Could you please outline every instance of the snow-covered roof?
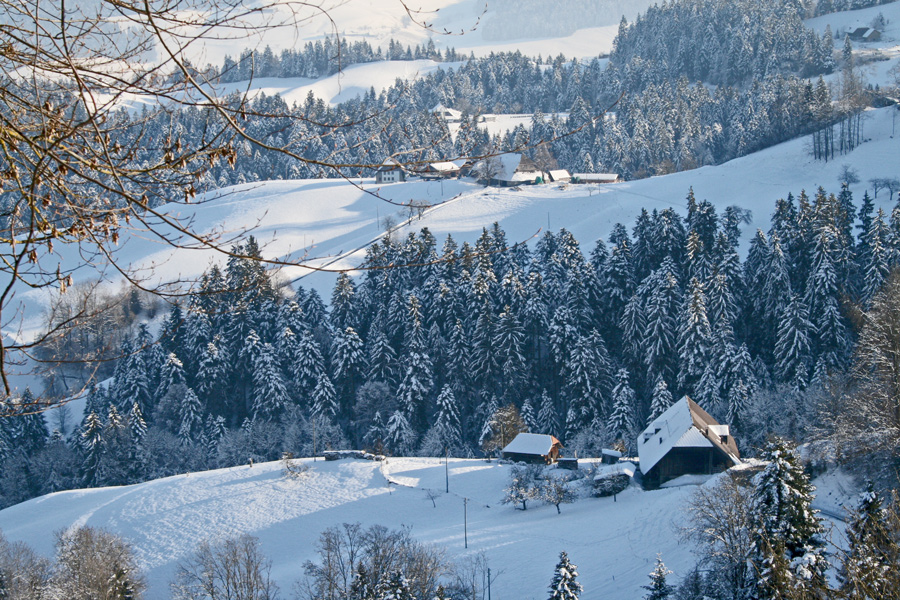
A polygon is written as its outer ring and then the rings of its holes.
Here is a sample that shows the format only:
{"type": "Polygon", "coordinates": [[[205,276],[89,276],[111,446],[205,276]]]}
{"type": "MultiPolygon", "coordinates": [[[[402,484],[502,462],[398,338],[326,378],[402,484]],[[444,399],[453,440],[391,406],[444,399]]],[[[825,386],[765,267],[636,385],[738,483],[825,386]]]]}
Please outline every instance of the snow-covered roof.
{"type": "Polygon", "coordinates": [[[388,171],[398,169],[403,169],[402,165],[396,160],[389,157],[384,160],[382,164],[377,170],[382,171],[388,171]]]}
{"type": "Polygon", "coordinates": [[[567,179],[571,177],[570,173],[564,169],[558,169],[556,170],[550,170],[549,173],[550,178],[554,181],[558,181],[562,179],[567,179]]]}
{"type": "Polygon", "coordinates": [[[442,104],[438,104],[432,109],[432,113],[437,114],[449,119],[459,119],[462,115],[461,111],[446,107],[442,104]]]}
{"type": "Polygon", "coordinates": [[[723,441],[723,436],[728,436],[728,427],[719,424],[697,404],[685,396],[674,404],[650,424],[638,438],[638,448],[641,471],[646,474],[674,447],[716,447],[726,453],[735,465],[740,463],[739,453],[732,437],[723,441]]]}
{"type": "Polygon", "coordinates": [[[572,176],[582,181],[599,182],[614,182],[619,179],[619,175],[612,173],[576,173],[572,176]]]}
{"type": "Polygon", "coordinates": [[[601,465],[597,467],[594,479],[595,481],[614,475],[624,474],[633,477],[636,469],[635,465],[630,462],[620,462],[620,463],[609,465],[601,465]]]}
{"type": "Polygon", "coordinates": [[[601,454],[617,458],[621,458],[623,455],[623,453],[619,451],[605,448],[601,450],[601,454]]]}
{"type": "Polygon", "coordinates": [[[560,443],[553,435],[526,433],[519,433],[514,440],[507,445],[502,451],[503,453],[524,454],[543,456],[549,455],[554,445],[560,443]]]}
{"type": "Polygon", "coordinates": [[[428,166],[437,171],[442,172],[446,172],[455,171],[459,169],[456,163],[448,161],[443,161],[439,162],[431,162],[428,166]]]}
{"type": "Polygon", "coordinates": [[[523,165],[523,155],[516,153],[504,153],[494,157],[490,157],[478,162],[473,169],[477,172],[486,172],[486,167],[490,167],[492,179],[509,182],[531,183],[544,175],[540,170],[536,170],[530,160],[525,160],[523,165]],[[493,161],[492,165],[487,161],[493,161]]]}

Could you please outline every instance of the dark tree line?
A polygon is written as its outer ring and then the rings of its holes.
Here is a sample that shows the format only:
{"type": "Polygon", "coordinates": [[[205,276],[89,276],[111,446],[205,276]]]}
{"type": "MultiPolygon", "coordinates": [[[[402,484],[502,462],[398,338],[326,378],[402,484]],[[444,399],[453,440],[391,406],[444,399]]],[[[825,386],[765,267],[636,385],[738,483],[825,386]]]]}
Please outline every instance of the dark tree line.
{"type": "MultiPolygon", "coordinates": [[[[511,404],[530,430],[554,433],[570,447],[590,452],[619,440],[629,446],[644,424],[685,393],[722,421],[732,423],[747,449],[773,431],[802,436],[809,419],[800,408],[803,394],[848,369],[855,342],[850,307],[866,308],[900,258],[900,209],[887,218],[866,195],[858,209],[846,185],[837,196],[821,190],[777,201],[769,233],[757,231],[742,262],[737,246],[746,213],[732,206],[721,212],[689,193],[686,219],[670,209],[641,213],[630,231],[620,224],[586,256],[571,232],[546,233],[533,248],[510,244],[499,225],[486,229],[474,244],[438,240],[426,229],[403,238],[386,237],[368,249],[365,274],[358,278],[339,276],[328,306],[314,289],[278,290],[259,263],[238,257],[208,271],[190,302],[172,307],[158,339],[143,324],[125,341],[112,380],[90,391],[84,420],[67,441],[59,432],[50,437],[40,416],[5,420],[0,445],[4,455],[3,494],[7,503],[63,487],[125,483],[159,475],[279,457],[284,450],[300,455],[348,444],[399,453],[474,455],[493,434],[493,424],[511,404]]],[[[260,252],[252,239],[236,251],[252,257],[260,252]]]]}

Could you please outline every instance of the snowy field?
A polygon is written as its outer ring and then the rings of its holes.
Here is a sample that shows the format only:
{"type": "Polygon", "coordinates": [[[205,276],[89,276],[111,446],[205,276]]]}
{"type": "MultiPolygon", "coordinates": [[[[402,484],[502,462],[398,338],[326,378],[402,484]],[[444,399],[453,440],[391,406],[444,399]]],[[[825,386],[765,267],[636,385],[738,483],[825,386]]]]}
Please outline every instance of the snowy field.
{"type": "MultiPolygon", "coordinates": [[[[445,468],[441,459],[392,458],[385,464],[364,460],[318,461],[304,460],[312,469],[299,480],[284,479],[279,462],[182,475],[125,487],[61,492],[32,500],[0,511],[0,529],[8,539],[26,542],[42,554],[52,556],[52,533],[76,526],[106,527],[132,541],[150,583],[149,600],[168,598],[168,585],[178,561],[189,555],[200,540],[249,534],[259,537],[263,552],[272,560],[274,577],[288,597],[292,583],[302,576],[302,563],[316,559],[314,545],[321,530],[344,523],[381,524],[391,528],[409,526],[415,539],[444,547],[453,560],[484,554],[497,578],[491,593],[495,600],[543,600],[560,550],[565,550],[577,565],[586,599],[612,598],[624,600],[641,598],[657,552],[674,572],[674,583],[696,564],[691,545],[681,540],[677,532],[684,524],[684,509],[698,482],[647,493],[634,484],[615,499],[584,497],[557,512],[554,506],[531,502],[526,512],[500,504],[510,467],[492,461],[451,459],[449,465],[450,494],[444,494],[445,468]],[[468,549],[464,548],[463,497],[468,498],[468,549]],[[429,489],[440,492],[434,508],[425,491],[429,489]]],[[[839,517],[854,488],[846,476],[831,476],[825,486],[828,496],[824,503],[839,517]]]]}
{"type": "Polygon", "coordinates": [[[585,598],[640,598],[658,551],[679,577],[693,566],[694,556],[676,535],[684,505],[694,486],[648,492],[632,486],[616,499],[585,497],[557,512],[554,506],[534,503],[524,512],[500,503],[510,466],[478,460],[450,460],[450,495],[444,494],[444,467],[441,460],[392,458],[383,468],[377,461],[349,460],[309,463],[312,468],[301,480],[283,479],[279,462],[182,475],[127,487],[60,492],[0,511],[0,529],[8,539],[25,541],[43,554],[52,555],[52,532],[75,526],[107,527],[132,541],[150,583],[149,600],[168,598],[168,585],[177,562],[189,554],[201,539],[249,533],[260,538],[263,551],[273,562],[273,575],[288,598],[292,583],[302,576],[302,562],[315,559],[314,543],[322,529],[346,522],[410,527],[416,540],[444,546],[452,559],[485,554],[497,579],[491,594],[495,600],[543,600],[560,550],[565,550],[578,566],[585,598]],[[464,549],[463,496],[468,498],[468,549],[464,549]],[[441,491],[434,508],[426,496],[425,488],[441,491]]]}

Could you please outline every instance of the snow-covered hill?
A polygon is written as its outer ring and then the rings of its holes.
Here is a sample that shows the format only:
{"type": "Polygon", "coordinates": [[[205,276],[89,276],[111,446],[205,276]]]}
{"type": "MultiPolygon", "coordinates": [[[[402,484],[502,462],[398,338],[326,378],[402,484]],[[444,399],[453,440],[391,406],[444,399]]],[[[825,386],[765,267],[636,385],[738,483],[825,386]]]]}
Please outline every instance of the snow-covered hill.
{"type": "Polygon", "coordinates": [[[74,526],[88,525],[109,528],[132,541],[150,582],[149,600],[168,598],[168,583],[176,565],[203,539],[247,533],[260,538],[262,550],[273,560],[273,575],[287,597],[293,582],[302,576],[302,562],[315,559],[314,543],[322,529],[346,522],[411,527],[415,539],[445,547],[451,559],[484,554],[497,578],[491,593],[496,600],[536,600],[544,598],[559,552],[565,549],[578,567],[586,598],[640,598],[658,551],[679,577],[695,563],[689,546],[679,542],[676,529],[682,522],[684,504],[694,490],[693,486],[646,492],[634,486],[614,499],[585,497],[557,512],[553,506],[533,504],[524,512],[500,503],[510,466],[476,460],[449,460],[450,495],[444,493],[444,464],[438,459],[391,458],[386,464],[361,460],[329,462],[305,460],[312,469],[299,480],[284,479],[278,462],[177,476],[126,487],[62,492],[31,500],[0,512],[0,529],[8,539],[25,541],[43,554],[52,555],[52,532],[74,526]],[[468,549],[464,548],[463,497],[468,497],[468,549]],[[441,491],[435,508],[426,496],[425,488],[441,491]]]}
{"type": "MultiPolygon", "coordinates": [[[[191,221],[198,232],[220,231],[224,240],[249,231],[261,241],[266,258],[291,259],[332,270],[349,269],[361,263],[366,246],[383,234],[387,216],[398,225],[391,234],[401,236],[426,226],[440,239],[451,233],[458,242],[475,240],[483,228],[499,221],[511,241],[527,241],[543,230],[570,229],[588,253],[595,240],[606,236],[617,221],[630,226],[641,209],[673,207],[683,212],[687,192],[692,186],[698,199],[708,199],[721,210],[732,204],[751,210],[754,222],[745,228],[745,240],[759,227],[767,231],[775,200],[804,189],[813,194],[818,186],[837,192],[839,171],[846,163],[859,171],[860,182],[851,188],[858,200],[869,187],[868,180],[875,177],[895,177],[900,159],[900,127],[900,115],[894,107],[870,111],[864,128],[867,141],[851,153],[827,163],[811,159],[807,139],[797,139],[720,165],[615,185],[525,186],[519,189],[483,187],[465,179],[442,182],[415,181],[377,186],[373,179],[282,181],[249,184],[215,192],[197,204],[168,206],[168,211],[191,221]],[[424,202],[430,205],[422,217],[407,221],[407,210],[378,199],[372,193],[396,203],[424,202]]],[[[122,238],[115,252],[121,264],[144,268],[144,274],[156,281],[195,280],[213,261],[224,262],[224,255],[208,249],[173,249],[161,240],[142,234],[122,238]]],[[[316,288],[328,298],[335,276],[332,272],[321,273],[302,267],[283,268],[285,277],[316,288]]],[[[22,291],[19,298],[25,305],[24,335],[41,326],[47,292],[22,291]]],[[[62,268],[82,264],[85,258],[73,248],[58,249],[62,268]]],[[[75,281],[96,278],[99,264],[76,271],[75,281]]],[[[875,203],[889,211],[893,204],[882,190],[875,203]]],[[[107,271],[104,275],[115,280],[115,272],[107,271]]]]}

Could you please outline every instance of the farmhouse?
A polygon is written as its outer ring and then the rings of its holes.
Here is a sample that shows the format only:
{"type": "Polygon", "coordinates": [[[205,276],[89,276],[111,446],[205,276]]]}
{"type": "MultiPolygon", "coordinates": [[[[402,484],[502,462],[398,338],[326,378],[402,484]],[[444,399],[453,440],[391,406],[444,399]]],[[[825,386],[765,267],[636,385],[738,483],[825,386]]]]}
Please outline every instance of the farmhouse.
{"type": "Polygon", "coordinates": [[[437,104],[431,111],[434,115],[444,118],[449,123],[460,123],[462,114],[460,111],[446,107],[441,104],[437,104]]]}
{"type": "Polygon", "coordinates": [[[686,395],[651,423],[638,439],[638,450],[644,487],[655,488],[667,481],[686,474],[711,474],[723,471],[732,466],[740,463],[739,451],[727,425],[721,425],[686,395]]]}
{"type": "Polygon", "coordinates": [[[460,173],[460,167],[454,162],[444,161],[442,162],[437,162],[429,163],[421,170],[421,176],[425,179],[444,179],[458,177],[460,173]]]}
{"type": "Polygon", "coordinates": [[[518,153],[506,153],[496,156],[489,157],[477,163],[472,169],[479,181],[489,185],[508,187],[526,184],[543,183],[543,173],[534,162],[518,153]]]}
{"type": "Polygon", "coordinates": [[[876,29],[868,27],[859,27],[848,33],[848,36],[851,40],[856,41],[872,42],[881,40],[881,32],[876,29]]]}
{"type": "Polygon", "coordinates": [[[389,183],[402,182],[406,181],[406,173],[403,167],[394,159],[388,157],[376,170],[376,183],[380,184],[385,183],[389,183]]]}
{"type": "Polygon", "coordinates": [[[523,462],[535,464],[550,464],[557,461],[562,445],[558,439],[551,435],[526,433],[519,433],[501,452],[502,458],[518,462],[523,462]]]}

